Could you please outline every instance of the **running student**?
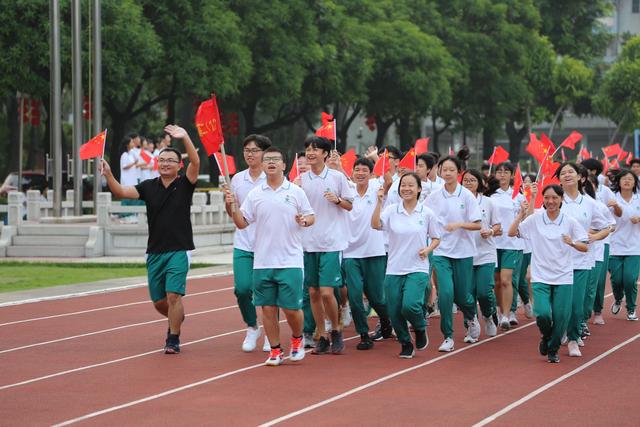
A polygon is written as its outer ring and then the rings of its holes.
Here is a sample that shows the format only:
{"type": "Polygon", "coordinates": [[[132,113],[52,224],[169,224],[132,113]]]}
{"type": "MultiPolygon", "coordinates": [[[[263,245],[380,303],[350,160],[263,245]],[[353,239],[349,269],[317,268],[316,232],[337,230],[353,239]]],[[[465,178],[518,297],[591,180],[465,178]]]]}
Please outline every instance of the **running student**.
{"type": "Polygon", "coordinates": [[[476,254],[475,238],[472,232],[480,230],[482,216],[476,200],[472,193],[457,182],[458,175],[461,171],[461,164],[458,158],[450,156],[440,160],[439,167],[445,183],[442,189],[431,194],[423,204],[435,212],[444,228],[440,244],[434,251],[432,260],[438,279],[438,303],[441,315],[441,330],[445,338],[438,351],[449,352],[454,350],[453,331],[453,315],[452,310],[454,301],[462,310],[468,339],[477,340],[480,334],[480,328],[476,316],[476,304],[471,294],[473,278],[473,258],[476,254]]]}
{"type": "Polygon", "coordinates": [[[615,194],[615,199],[622,211],[622,215],[616,218],[616,229],[611,238],[610,248],[609,269],[611,276],[611,282],[615,300],[611,308],[612,314],[616,315],[620,312],[623,296],[626,302],[627,319],[631,321],[637,321],[636,306],[638,272],[640,268],[640,197],[637,193],[638,183],[638,177],[627,169],[622,169],[617,175],[613,183],[613,190],[615,194]]]}
{"type": "Polygon", "coordinates": [[[402,176],[399,180],[400,195],[403,199],[400,203],[387,206],[381,214],[384,197],[384,189],[380,188],[378,192],[377,203],[371,219],[371,226],[377,230],[387,230],[389,238],[389,249],[384,286],[387,300],[387,305],[392,324],[401,345],[400,358],[412,358],[415,352],[407,326],[408,321],[415,331],[415,347],[419,350],[424,350],[428,344],[428,338],[426,332],[426,321],[423,312],[425,289],[429,284],[429,265],[428,256],[440,243],[441,229],[433,211],[419,202],[421,184],[420,179],[415,173],[409,173],[402,176]],[[430,245],[425,247],[428,238],[432,239],[430,245]]]}
{"type": "MultiPolygon", "coordinates": [[[[494,271],[497,260],[495,243],[493,237],[501,234],[501,224],[496,221],[495,208],[490,199],[482,194],[485,189],[483,181],[483,175],[477,170],[471,169],[465,171],[462,176],[462,185],[471,192],[477,200],[482,216],[480,232],[475,234],[476,253],[473,259],[473,278],[471,294],[474,298],[474,302],[478,300],[485,324],[485,334],[490,337],[497,335],[496,299],[494,291],[494,271]]],[[[467,335],[464,342],[476,342],[471,337],[467,335]]]]}
{"type": "MultiPolygon", "coordinates": [[[[542,336],[539,346],[540,355],[546,355],[550,363],[559,363],[558,353],[562,336],[567,327],[571,315],[573,274],[573,262],[575,250],[586,253],[588,237],[583,227],[572,217],[560,211],[564,193],[560,185],[549,185],[543,189],[544,207],[525,218],[527,211],[524,202],[514,221],[509,228],[508,235],[512,237],[519,236],[530,240],[532,246],[531,269],[532,288],[534,297],[534,314],[542,336]]],[[[537,184],[533,183],[532,190],[534,200],[537,190],[537,184]]]]}
{"type": "Polygon", "coordinates": [[[331,151],[331,144],[329,140],[316,136],[310,136],[305,142],[305,154],[310,170],[301,176],[302,187],[316,215],[315,225],[306,230],[303,236],[304,258],[304,282],[309,291],[311,308],[317,329],[324,325],[325,315],[331,323],[330,340],[322,334],[314,348],[313,354],[324,354],[330,351],[335,354],[340,354],[344,349],[343,334],[339,321],[338,304],[333,290],[342,285],[340,252],[347,248],[348,234],[345,229],[347,211],[351,211],[354,192],[344,174],[327,167],[325,163],[331,151]]]}
{"type": "Polygon", "coordinates": [[[384,289],[384,278],[387,261],[383,233],[370,227],[370,220],[377,203],[377,194],[382,185],[372,175],[374,165],[369,159],[361,158],[355,161],[352,178],[356,185],[356,192],[353,204],[353,208],[348,214],[348,230],[350,234],[348,246],[343,252],[343,260],[342,264],[348,292],[348,296],[355,328],[361,339],[356,348],[360,350],[369,350],[375,345],[369,334],[366,311],[363,302],[363,294],[379,317],[381,325],[381,334],[387,338],[391,337],[391,323],[387,313],[384,289]]]}
{"type": "MultiPolygon", "coordinates": [[[[233,264],[234,284],[234,292],[244,322],[247,326],[246,336],[242,344],[242,350],[249,353],[255,349],[261,333],[257,320],[256,310],[253,301],[253,264],[254,258],[253,247],[255,236],[255,226],[252,224],[243,229],[237,229],[234,234],[233,264]]],[[[235,196],[239,205],[243,203],[249,192],[265,182],[266,176],[263,170],[262,159],[263,151],[272,145],[270,139],[265,136],[252,134],[246,137],[243,142],[243,157],[249,168],[234,175],[231,181],[231,191],[235,196]]],[[[231,205],[225,197],[226,203],[225,207],[229,217],[233,214],[231,205]]],[[[270,351],[269,339],[265,337],[263,351],[270,351]]]]}
{"type": "MultiPolygon", "coordinates": [[[[523,240],[503,235],[495,238],[497,253],[497,266],[495,276],[496,290],[499,312],[499,322],[502,330],[507,330],[518,323],[515,311],[511,310],[514,297],[516,297],[519,284],[519,276],[525,245],[523,240]]],[[[491,198],[496,210],[498,222],[506,225],[511,224],[520,211],[520,206],[526,199],[519,193],[514,199],[512,184],[514,172],[514,166],[508,162],[503,162],[498,165],[495,172],[498,188],[487,193],[491,198]]],[[[490,181],[490,187],[494,187],[494,181],[490,181]]]]}
{"type": "Polygon", "coordinates": [[[314,225],[314,215],[307,198],[302,190],[284,178],[285,162],[283,153],[277,147],[270,147],[263,151],[262,161],[267,180],[250,191],[239,209],[235,197],[229,190],[225,190],[227,203],[231,205],[234,223],[241,230],[255,222],[253,278],[255,305],[262,307],[262,321],[271,346],[270,354],[265,364],[271,366],[280,365],[284,359],[280,341],[280,331],[277,311],[282,308],[292,333],[289,358],[293,361],[301,361],[305,355],[302,333],[303,324],[302,301],[303,269],[302,228],[314,225]]]}
{"type": "Polygon", "coordinates": [[[183,128],[173,125],[167,125],[163,130],[173,138],[181,139],[190,159],[185,175],[178,175],[181,158],[179,151],[173,148],[166,148],[160,151],[158,159],[160,176],[132,186],[123,186],[114,177],[106,161],[101,161],[102,171],[113,194],[120,198],[143,200],[146,205],[148,221],[147,265],[149,293],[157,311],[168,318],[169,324],[165,345],[165,353],[172,354],[181,352],[179,337],[184,316],[182,300],[186,290],[186,278],[189,267],[189,259],[188,252],[194,249],[190,207],[199,171],[200,159],[188,134],[183,128]]]}

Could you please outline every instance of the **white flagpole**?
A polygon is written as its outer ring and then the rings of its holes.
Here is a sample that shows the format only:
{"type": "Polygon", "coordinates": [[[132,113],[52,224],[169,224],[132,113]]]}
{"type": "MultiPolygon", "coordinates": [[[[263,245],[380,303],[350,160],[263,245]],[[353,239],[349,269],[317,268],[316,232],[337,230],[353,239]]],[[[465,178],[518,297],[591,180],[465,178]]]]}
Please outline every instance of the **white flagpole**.
{"type": "Polygon", "coordinates": [[[104,140],[103,149],[101,159],[104,159],[104,155],[106,146],[107,136],[107,129],[105,129],[104,132],[105,139],[104,140]]]}
{"type": "Polygon", "coordinates": [[[337,132],[336,123],[336,119],[333,120],[334,139],[334,150],[338,151],[337,150],[337,132]]]}
{"type": "MultiPolygon", "coordinates": [[[[492,154],[490,158],[490,161],[492,158],[495,154],[497,148],[498,147],[494,146],[492,154]]],[[[489,171],[489,176],[491,176],[491,173],[493,162],[492,160],[490,163],[489,161],[490,166],[489,171]]]]}

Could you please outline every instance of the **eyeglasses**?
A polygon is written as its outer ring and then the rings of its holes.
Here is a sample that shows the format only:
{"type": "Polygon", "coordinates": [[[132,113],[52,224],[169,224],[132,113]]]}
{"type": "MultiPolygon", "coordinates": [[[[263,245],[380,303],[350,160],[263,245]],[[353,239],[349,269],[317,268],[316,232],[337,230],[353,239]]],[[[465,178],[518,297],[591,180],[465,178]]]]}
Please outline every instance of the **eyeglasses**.
{"type": "Polygon", "coordinates": [[[174,159],[164,158],[159,158],[158,161],[159,164],[172,163],[179,163],[179,161],[174,159]]]}
{"type": "Polygon", "coordinates": [[[263,162],[266,163],[277,163],[283,160],[282,159],[281,157],[263,157],[263,162]]]}
{"type": "Polygon", "coordinates": [[[242,151],[246,154],[256,154],[263,151],[263,150],[258,148],[255,148],[251,149],[245,149],[242,151]]]}
{"type": "Polygon", "coordinates": [[[463,181],[462,182],[467,184],[478,183],[478,180],[476,179],[463,179],[463,181]]]}

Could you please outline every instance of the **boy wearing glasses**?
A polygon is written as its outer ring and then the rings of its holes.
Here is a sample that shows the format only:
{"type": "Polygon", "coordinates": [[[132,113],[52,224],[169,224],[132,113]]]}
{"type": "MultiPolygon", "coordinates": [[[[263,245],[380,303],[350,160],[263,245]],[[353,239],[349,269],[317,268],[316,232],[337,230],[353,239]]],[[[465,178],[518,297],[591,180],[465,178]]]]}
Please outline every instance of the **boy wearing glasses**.
{"type": "Polygon", "coordinates": [[[302,305],[303,269],[302,227],[311,226],[314,222],[314,213],[303,190],[284,179],[285,161],[282,151],[275,147],[269,147],[263,153],[262,161],[266,180],[249,192],[238,210],[236,196],[225,188],[226,203],[230,206],[234,223],[240,229],[245,229],[251,224],[255,224],[253,279],[254,304],[262,307],[263,325],[271,346],[270,354],[265,364],[269,366],[276,366],[282,364],[284,358],[280,343],[280,332],[278,318],[278,310],[282,308],[292,332],[289,358],[293,361],[300,361],[305,357],[304,342],[302,335],[303,323],[302,305]]]}
{"type": "Polygon", "coordinates": [[[147,264],[149,293],[157,311],[168,318],[169,326],[164,350],[166,354],[175,354],[180,352],[179,338],[181,325],[184,319],[184,309],[182,301],[186,288],[186,278],[189,267],[188,251],[194,250],[192,227],[190,217],[190,208],[200,165],[200,159],[188,134],[183,128],[173,125],[167,125],[163,130],[173,138],[181,139],[189,156],[190,162],[184,175],[178,175],[181,156],[178,150],[171,148],[161,149],[158,159],[160,177],[144,181],[134,186],[123,186],[114,177],[107,162],[103,159],[101,163],[102,173],[106,178],[111,191],[116,197],[143,200],[147,207],[148,225],[147,264]]]}
{"type": "MultiPolygon", "coordinates": [[[[255,236],[255,226],[252,224],[243,229],[238,228],[234,235],[233,263],[234,285],[234,291],[243,320],[247,326],[246,336],[242,344],[242,351],[251,352],[256,348],[257,342],[261,334],[261,330],[258,325],[256,311],[253,301],[253,282],[252,278],[254,258],[253,248],[255,236]]],[[[262,135],[253,134],[246,137],[243,142],[243,155],[248,168],[234,175],[231,181],[231,192],[235,195],[239,205],[243,203],[250,191],[264,183],[266,179],[262,166],[263,151],[271,146],[270,139],[262,135]]],[[[232,204],[226,203],[225,207],[228,214],[232,218],[232,204]]],[[[270,351],[269,340],[265,337],[263,351],[270,351]]]]}

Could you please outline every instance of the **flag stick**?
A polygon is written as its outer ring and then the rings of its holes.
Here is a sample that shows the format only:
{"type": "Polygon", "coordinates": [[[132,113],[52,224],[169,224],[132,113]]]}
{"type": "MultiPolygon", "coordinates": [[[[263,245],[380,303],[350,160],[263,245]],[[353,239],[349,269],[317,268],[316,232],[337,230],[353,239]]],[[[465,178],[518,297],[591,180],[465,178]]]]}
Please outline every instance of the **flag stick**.
{"type": "Polygon", "coordinates": [[[333,120],[334,138],[334,150],[338,151],[337,150],[337,132],[336,123],[336,119],[333,120]]]}
{"type": "MultiPolygon", "coordinates": [[[[492,158],[495,154],[497,148],[498,147],[494,146],[492,154],[490,158],[490,161],[492,158]]],[[[489,162],[490,166],[489,171],[489,176],[491,176],[491,172],[493,163],[493,161],[491,161],[489,162]]]]}
{"type": "Polygon", "coordinates": [[[296,169],[296,178],[299,178],[300,176],[299,164],[298,160],[298,156],[297,151],[295,155],[296,169]]]}
{"type": "Polygon", "coordinates": [[[224,146],[224,141],[220,146],[220,148],[222,156],[222,160],[224,171],[224,177],[225,185],[229,187],[230,181],[229,172],[227,163],[226,154],[224,146]]]}
{"type": "Polygon", "coordinates": [[[104,130],[105,139],[104,141],[102,154],[101,159],[104,159],[104,155],[106,146],[107,138],[107,129],[104,130]]]}

